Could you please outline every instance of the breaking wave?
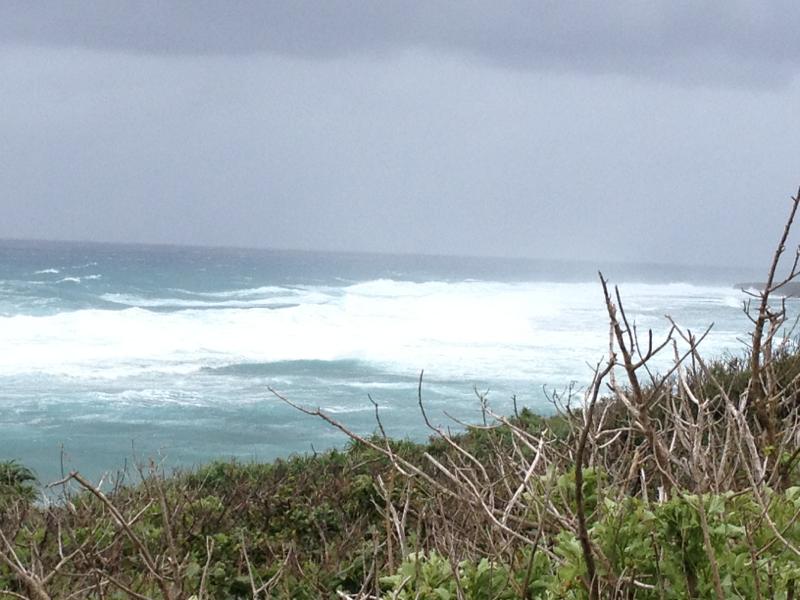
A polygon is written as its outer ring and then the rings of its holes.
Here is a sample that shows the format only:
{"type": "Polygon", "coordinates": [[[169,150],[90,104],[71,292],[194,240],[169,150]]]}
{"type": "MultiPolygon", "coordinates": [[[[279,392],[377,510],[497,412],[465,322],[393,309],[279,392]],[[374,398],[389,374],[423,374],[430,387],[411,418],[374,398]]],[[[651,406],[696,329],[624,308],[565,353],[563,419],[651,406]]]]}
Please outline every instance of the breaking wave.
{"type": "MultiPolygon", "coordinates": [[[[544,380],[556,384],[586,377],[585,361],[598,360],[607,348],[606,320],[598,283],[413,282],[384,279],[344,286],[262,287],[210,292],[168,291],[178,298],[108,293],[99,298],[122,308],[73,310],[46,315],[16,315],[0,317],[0,374],[46,373],[81,378],[117,378],[152,373],[215,375],[213,370],[235,365],[266,364],[294,361],[352,361],[405,377],[424,368],[433,377],[471,380],[482,379],[544,380]]],[[[747,329],[737,293],[732,288],[675,284],[627,284],[623,290],[627,312],[641,330],[666,331],[666,311],[688,327],[701,328],[716,320],[718,324],[705,344],[712,352],[737,347],[736,338],[747,329]]]]}

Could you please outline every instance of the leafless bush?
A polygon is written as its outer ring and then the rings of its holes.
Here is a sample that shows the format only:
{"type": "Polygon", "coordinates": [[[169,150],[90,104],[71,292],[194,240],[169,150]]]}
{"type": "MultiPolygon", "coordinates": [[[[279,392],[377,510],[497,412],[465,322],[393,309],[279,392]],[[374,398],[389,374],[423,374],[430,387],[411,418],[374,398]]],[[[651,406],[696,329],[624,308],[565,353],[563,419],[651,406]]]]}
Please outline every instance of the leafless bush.
{"type": "MultiPolygon", "coordinates": [[[[626,580],[626,573],[615,573],[607,557],[592,541],[587,528],[584,470],[588,467],[601,471],[606,479],[597,494],[618,502],[629,496],[648,502],[666,503],[670,498],[727,493],[751,493],[762,510],[757,520],[766,522],[778,542],[800,558],[799,550],[770,519],[771,491],[785,489],[800,457],[800,413],[797,400],[798,374],[791,381],[781,381],[777,373],[781,332],[788,321],[785,299],[774,305],[773,295],[799,275],[800,249],[783,279],[776,274],[800,200],[800,192],[792,199],[790,212],[762,289],[752,293],[758,307],[744,306],[752,325],[746,387],[736,393],[701,354],[700,347],[711,328],[697,335],[667,317],[670,328],[664,339],[654,343],[652,330],[642,337],[626,313],[619,289],[611,290],[601,273],[600,280],[609,321],[608,355],[594,370],[592,382],[586,389],[580,411],[567,402],[558,406],[570,427],[565,435],[546,426],[532,431],[515,420],[485,409],[496,424],[471,429],[501,428],[511,434],[510,444],[497,445],[487,457],[477,457],[452,434],[431,424],[424,407],[420,377],[419,407],[424,421],[434,435],[453,449],[444,460],[425,453],[425,464],[414,464],[394,454],[384,434],[382,442],[360,436],[322,411],[299,406],[272,390],[279,398],[307,414],[321,418],[355,440],[385,454],[409,485],[426,486],[439,504],[453,498],[468,516],[446,513],[442,523],[473,522],[482,526],[468,532],[445,530],[435,538],[436,549],[447,557],[460,547],[463,555],[480,548],[483,554],[510,560],[520,544],[546,553],[552,550],[541,542],[557,531],[570,530],[580,542],[586,568],[584,584],[590,598],[617,597],[621,590],[652,589],[656,582],[626,580]],[[574,472],[573,503],[556,484],[557,475],[574,472]],[[660,374],[652,368],[654,358],[664,352],[672,352],[672,367],[660,374]]],[[[406,529],[408,502],[397,504],[379,481],[386,504],[388,542],[407,554],[406,529]]],[[[696,503],[717,599],[725,597],[703,502],[696,503]]],[[[688,582],[690,593],[697,582],[688,582]]]]}

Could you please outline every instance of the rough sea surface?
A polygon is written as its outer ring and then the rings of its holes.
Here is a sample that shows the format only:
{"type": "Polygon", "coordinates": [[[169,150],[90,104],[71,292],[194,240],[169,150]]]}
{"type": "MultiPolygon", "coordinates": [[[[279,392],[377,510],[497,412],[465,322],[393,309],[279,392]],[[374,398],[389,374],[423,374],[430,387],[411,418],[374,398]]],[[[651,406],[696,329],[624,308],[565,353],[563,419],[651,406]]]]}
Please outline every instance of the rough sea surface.
{"type": "Polygon", "coordinates": [[[760,278],[753,270],[623,264],[567,263],[519,260],[0,241],[0,459],[16,458],[35,469],[43,480],[56,479],[61,469],[79,469],[94,476],[152,456],[170,466],[192,466],[215,458],[268,459],[345,444],[343,435],[278,401],[267,389],[270,385],[296,402],[323,409],[362,433],[376,429],[370,395],[378,404],[388,433],[422,440],[427,434],[417,408],[417,379],[424,368],[423,394],[433,421],[458,428],[444,413],[476,422],[480,415],[476,392],[486,393],[495,410],[510,413],[514,394],[519,405],[550,413],[546,391],[586,385],[609,340],[597,269],[620,285],[628,314],[641,331],[667,332],[666,313],[696,332],[715,324],[703,347],[709,356],[740,352],[749,325],[741,310],[744,297],[732,284],[760,278]]]}

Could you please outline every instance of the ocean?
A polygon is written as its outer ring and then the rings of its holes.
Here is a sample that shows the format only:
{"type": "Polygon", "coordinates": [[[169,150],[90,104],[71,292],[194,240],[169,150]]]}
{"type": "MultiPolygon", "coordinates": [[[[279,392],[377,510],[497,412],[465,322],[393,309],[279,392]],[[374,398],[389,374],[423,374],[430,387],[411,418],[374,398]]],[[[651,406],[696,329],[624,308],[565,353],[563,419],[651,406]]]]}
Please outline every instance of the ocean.
{"type": "Polygon", "coordinates": [[[369,433],[376,429],[370,396],[379,406],[388,434],[420,441],[429,435],[417,409],[417,382],[424,369],[423,396],[432,421],[458,430],[457,420],[477,421],[480,417],[478,394],[485,394],[494,411],[510,414],[513,402],[543,413],[553,412],[546,391],[586,385],[609,343],[598,269],[620,286],[628,314],[640,330],[667,331],[666,313],[695,332],[715,323],[703,347],[708,357],[740,352],[749,324],[742,311],[744,296],[733,283],[760,279],[754,270],[651,265],[260,250],[15,241],[0,241],[0,459],[17,459],[35,470],[43,482],[57,478],[62,469],[77,469],[93,477],[153,458],[168,467],[190,467],[215,459],[264,460],[345,445],[344,435],[284,404],[267,390],[272,387],[299,404],[323,409],[358,432],[369,433]]]}

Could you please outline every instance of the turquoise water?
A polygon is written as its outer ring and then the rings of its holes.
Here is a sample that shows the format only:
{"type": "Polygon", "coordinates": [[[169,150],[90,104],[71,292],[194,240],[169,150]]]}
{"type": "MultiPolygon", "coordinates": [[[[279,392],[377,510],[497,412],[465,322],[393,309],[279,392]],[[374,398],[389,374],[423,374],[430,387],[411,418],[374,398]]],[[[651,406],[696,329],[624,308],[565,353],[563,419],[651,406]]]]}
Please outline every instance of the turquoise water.
{"type": "Polygon", "coordinates": [[[44,481],[58,477],[62,455],[67,469],[76,468],[94,476],[152,456],[170,466],[198,464],[214,458],[267,459],[344,444],[343,435],[279,402],[267,389],[270,385],[300,404],[321,407],[361,433],[376,428],[368,394],[379,403],[389,434],[419,439],[427,435],[416,406],[417,378],[425,370],[424,396],[434,421],[456,427],[444,413],[472,420],[479,418],[476,390],[485,391],[496,410],[510,412],[512,398],[543,413],[551,409],[542,389],[585,383],[591,374],[586,363],[600,360],[608,342],[597,268],[621,285],[629,314],[640,328],[666,332],[666,312],[694,330],[716,323],[705,345],[709,355],[737,349],[748,324],[741,310],[742,295],[731,284],[759,277],[747,270],[461,258],[0,241],[0,399],[2,426],[0,458],[18,458],[36,470],[44,481]]]}

